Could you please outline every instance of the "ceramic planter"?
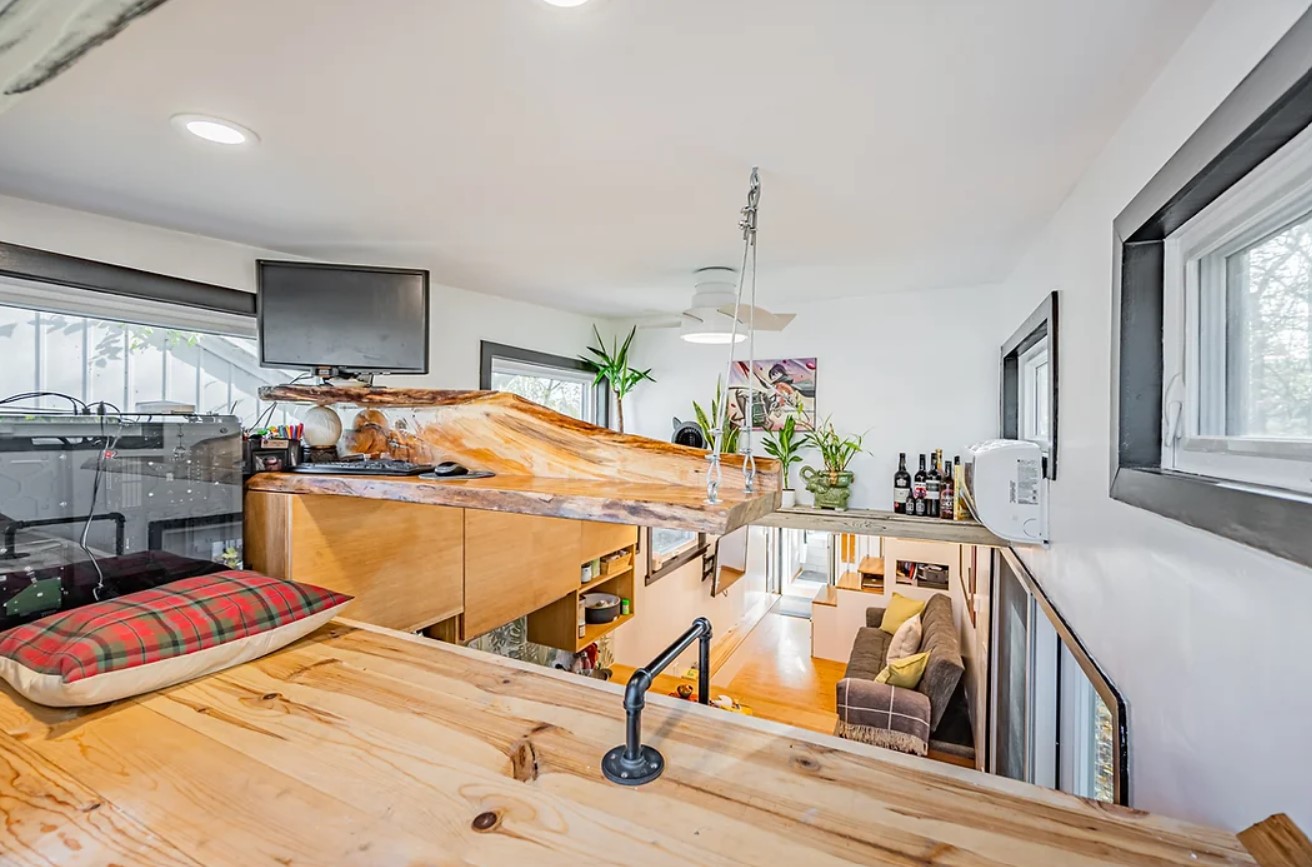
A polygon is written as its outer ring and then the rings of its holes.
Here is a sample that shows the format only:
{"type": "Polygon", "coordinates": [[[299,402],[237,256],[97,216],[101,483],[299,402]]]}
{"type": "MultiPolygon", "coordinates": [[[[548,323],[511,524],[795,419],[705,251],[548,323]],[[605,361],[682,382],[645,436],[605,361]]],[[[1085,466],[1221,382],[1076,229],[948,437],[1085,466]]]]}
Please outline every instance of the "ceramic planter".
{"type": "Polygon", "coordinates": [[[833,472],[827,471],[818,471],[808,466],[801,469],[800,474],[806,485],[807,490],[813,494],[816,507],[825,509],[846,510],[851,493],[851,487],[855,475],[850,471],[833,472]]]}
{"type": "Polygon", "coordinates": [[[796,493],[792,488],[782,490],[781,508],[792,508],[796,506],[796,493]]]}

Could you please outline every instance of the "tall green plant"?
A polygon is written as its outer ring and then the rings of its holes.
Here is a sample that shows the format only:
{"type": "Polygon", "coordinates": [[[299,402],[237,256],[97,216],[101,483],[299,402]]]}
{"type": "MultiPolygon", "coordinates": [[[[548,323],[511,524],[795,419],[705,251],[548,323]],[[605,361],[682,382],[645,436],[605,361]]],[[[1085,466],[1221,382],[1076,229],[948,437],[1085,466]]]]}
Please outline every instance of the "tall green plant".
{"type": "Polygon", "coordinates": [[[800,453],[805,443],[805,437],[798,437],[796,429],[796,416],[788,415],[779,430],[767,432],[763,438],[764,449],[769,455],[779,461],[781,470],[782,488],[786,490],[790,488],[790,468],[801,459],[800,453]]]}
{"type": "Polygon", "coordinates": [[[814,448],[819,452],[826,471],[833,474],[845,471],[853,458],[863,450],[863,436],[858,435],[841,437],[830,420],[827,418],[806,436],[802,441],[804,446],[814,448]]]}
{"type": "MultiPolygon", "coordinates": [[[[715,393],[710,405],[709,413],[695,400],[693,406],[697,422],[709,446],[715,442],[712,432],[716,421],[720,418],[721,402],[725,400],[721,379],[717,378],[715,393]]],[[[726,411],[724,418],[723,436],[719,439],[720,453],[737,453],[740,429],[731,422],[726,411]]]]}
{"type": "Polygon", "coordinates": [[[640,370],[629,365],[629,352],[636,333],[635,325],[621,345],[614,338],[608,351],[595,324],[593,328],[597,346],[589,346],[588,351],[596,357],[579,356],[580,360],[589,365],[595,373],[594,386],[606,381],[610,391],[615,397],[618,431],[624,432],[623,399],[642,381],[655,381],[650,369],[640,370]]]}

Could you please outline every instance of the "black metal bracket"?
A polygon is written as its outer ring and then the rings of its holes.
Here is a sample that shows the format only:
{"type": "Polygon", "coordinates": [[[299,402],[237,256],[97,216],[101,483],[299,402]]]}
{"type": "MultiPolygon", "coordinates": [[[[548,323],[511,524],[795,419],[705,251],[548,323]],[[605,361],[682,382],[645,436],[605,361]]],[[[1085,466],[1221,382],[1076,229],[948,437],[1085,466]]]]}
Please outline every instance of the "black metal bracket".
{"type": "Polygon", "coordinates": [[[627,683],[624,698],[624,707],[626,711],[626,743],[610,750],[603,756],[601,767],[606,778],[621,785],[636,786],[655,780],[664,771],[665,761],[660,752],[653,747],[641,743],[641,713],[645,705],[645,695],[655,678],[667,667],[695,640],[699,640],[698,657],[698,702],[704,705],[709,703],[710,679],[710,642],[712,635],[712,625],[708,619],[699,616],[692,624],[689,629],[647,666],[636,670],[627,683]]]}

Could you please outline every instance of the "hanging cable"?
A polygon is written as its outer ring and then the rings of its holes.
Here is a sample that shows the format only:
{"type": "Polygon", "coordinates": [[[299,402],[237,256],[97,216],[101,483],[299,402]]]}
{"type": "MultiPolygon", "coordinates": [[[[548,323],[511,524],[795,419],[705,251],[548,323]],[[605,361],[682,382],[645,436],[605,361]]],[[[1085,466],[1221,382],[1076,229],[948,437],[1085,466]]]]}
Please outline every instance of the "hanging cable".
{"type": "MultiPolygon", "coordinates": [[[[754,273],[755,263],[754,251],[760,188],[758,167],[753,167],[750,177],[747,204],[741,211],[740,227],[743,232],[744,246],[733,310],[729,346],[728,370],[723,393],[716,417],[712,419],[713,429],[710,433],[709,470],[707,480],[707,502],[713,505],[719,503],[718,490],[722,480],[721,460],[720,455],[728,421],[729,388],[734,366],[744,284],[750,253],[754,273]]],[[[744,462],[745,488],[749,493],[752,489],[755,465],[750,453],[750,424],[752,405],[750,382],[748,392],[748,421],[747,454],[744,462]]],[[[748,378],[751,374],[751,365],[749,361],[748,378]]]]}

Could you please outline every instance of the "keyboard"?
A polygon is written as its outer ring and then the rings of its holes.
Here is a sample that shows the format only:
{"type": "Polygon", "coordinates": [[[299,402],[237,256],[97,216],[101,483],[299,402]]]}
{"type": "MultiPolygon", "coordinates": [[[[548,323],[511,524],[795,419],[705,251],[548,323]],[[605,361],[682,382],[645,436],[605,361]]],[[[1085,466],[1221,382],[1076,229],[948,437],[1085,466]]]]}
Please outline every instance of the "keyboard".
{"type": "Polygon", "coordinates": [[[368,459],[363,460],[302,463],[291,469],[294,473],[363,475],[412,476],[430,472],[435,469],[434,465],[418,464],[392,459],[368,459]]]}

